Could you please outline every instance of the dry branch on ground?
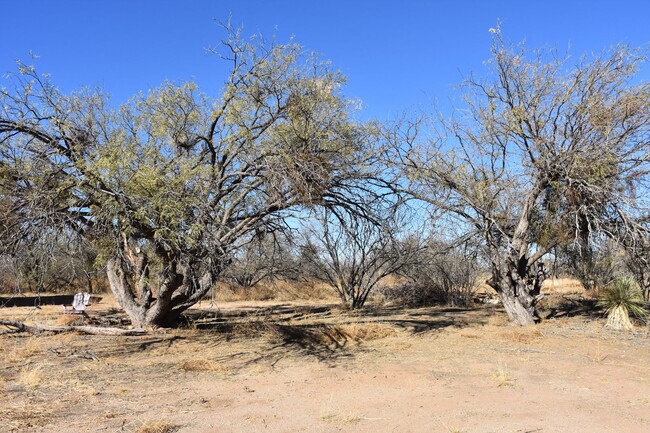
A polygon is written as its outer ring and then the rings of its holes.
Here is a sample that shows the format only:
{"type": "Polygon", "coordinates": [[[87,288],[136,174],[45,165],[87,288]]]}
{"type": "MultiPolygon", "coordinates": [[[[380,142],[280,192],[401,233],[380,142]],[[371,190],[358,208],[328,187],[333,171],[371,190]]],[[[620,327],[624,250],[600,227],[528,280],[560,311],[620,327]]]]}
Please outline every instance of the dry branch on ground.
{"type": "Polygon", "coordinates": [[[21,322],[5,320],[0,320],[0,324],[8,327],[16,332],[26,332],[34,334],[37,334],[45,332],[52,332],[56,333],[69,332],[73,331],[87,334],[98,335],[126,336],[137,335],[142,335],[147,332],[143,329],[128,329],[90,326],[78,325],[48,325],[36,323],[32,325],[26,325],[25,323],[21,322]]]}

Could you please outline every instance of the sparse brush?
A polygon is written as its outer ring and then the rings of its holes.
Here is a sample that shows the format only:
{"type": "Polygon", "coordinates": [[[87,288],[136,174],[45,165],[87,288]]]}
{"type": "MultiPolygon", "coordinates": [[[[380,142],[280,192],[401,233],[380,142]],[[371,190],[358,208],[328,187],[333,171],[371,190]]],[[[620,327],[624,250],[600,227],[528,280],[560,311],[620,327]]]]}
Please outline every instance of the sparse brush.
{"type": "Polygon", "coordinates": [[[605,310],[608,318],[606,326],[611,329],[624,330],[631,330],[633,326],[630,320],[630,316],[633,316],[644,322],[646,314],[642,293],[637,283],[630,277],[624,277],[616,280],[602,291],[598,301],[597,305],[605,310]]]}

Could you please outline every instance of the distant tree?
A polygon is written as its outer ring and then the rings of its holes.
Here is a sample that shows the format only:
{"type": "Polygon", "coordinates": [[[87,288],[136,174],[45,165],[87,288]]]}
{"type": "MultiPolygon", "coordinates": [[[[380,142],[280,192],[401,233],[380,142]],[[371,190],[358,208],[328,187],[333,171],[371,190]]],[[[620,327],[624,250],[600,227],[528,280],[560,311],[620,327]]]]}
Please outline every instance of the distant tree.
{"type": "Polygon", "coordinates": [[[294,44],[283,45],[257,38],[247,41],[230,29],[219,53],[232,66],[221,95],[213,99],[199,92],[194,84],[166,83],[116,110],[111,109],[103,92],[86,89],[66,95],[30,66],[21,65],[8,87],[0,89],[0,189],[16,220],[2,222],[16,232],[28,235],[43,229],[73,231],[94,244],[106,268],[111,290],[136,327],[165,326],[174,323],[180,314],[201,299],[209,291],[226,266],[233,248],[255,231],[273,227],[286,216],[307,206],[355,205],[354,192],[364,174],[368,128],[349,119],[354,104],[339,94],[344,78],[294,44]]]}
{"type": "Polygon", "coordinates": [[[19,293],[27,291],[39,293],[47,291],[69,290],[73,288],[92,292],[97,286],[97,269],[94,265],[96,253],[92,247],[74,232],[67,230],[57,231],[47,224],[32,224],[32,220],[24,215],[20,215],[7,194],[0,194],[0,240],[0,271],[2,275],[0,282],[0,291],[19,293]]]}
{"type": "Polygon", "coordinates": [[[606,287],[612,283],[616,277],[620,277],[626,271],[624,263],[625,249],[609,237],[601,236],[592,236],[589,242],[575,241],[560,246],[555,251],[558,260],[561,261],[567,273],[578,279],[586,290],[593,290],[606,287]]]}
{"type": "Polygon", "coordinates": [[[639,82],[635,74],[642,55],[622,45],[590,61],[583,57],[573,68],[552,52],[525,53],[524,49],[505,44],[498,29],[494,33],[490,67],[493,73],[492,80],[482,81],[472,77],[466,83],[466,106],[458,117],[433,130],[431,140],[421,140],[422,122],[405,123],[386,134],[391,149],[389,163],[398,165],[402,172],[401,189],[447,213],[446,217],[480,237],[489,253],[491,276],[487,282],[499,294],[510,320],[522,326],[538,321],[536,307],[545,273],[540,261],[555,247],[578,239],[587,243],[595,232],[620,240],[636,231],[646,231],[640,223],[647,215],[646,203],[650,148],[650,83],[639,82]]]}
{"type": "Polygon", "coordinates": [[[363,308],[370,294],[380,283],[383,278],[396,273],[418,258],[418,252],[423,246],[418,242],[412,242],[406,237],[409,225],[401,211],[384,209],[380,212],[375,211],[372,218],[359,218],[349,213],[324,210],[313,217],[303,232],[303,249],[302,260],[308,267],[310,276],[331,285],[338,293],[342,302],[352,309],[363,308]]]}
{"type": "Polygon", "coordinates": [[[225,269],[222,278],[231,284],[240,288],[249,289],[263,282],[269,282],[279,279],[295,279],[299,272],[299,264],[294,254],[294,247],[291,240],[287,235],[288,231],[279,231],[271,233],[255,233],[241,246],[233,252],[230,264],[225,269]]]}

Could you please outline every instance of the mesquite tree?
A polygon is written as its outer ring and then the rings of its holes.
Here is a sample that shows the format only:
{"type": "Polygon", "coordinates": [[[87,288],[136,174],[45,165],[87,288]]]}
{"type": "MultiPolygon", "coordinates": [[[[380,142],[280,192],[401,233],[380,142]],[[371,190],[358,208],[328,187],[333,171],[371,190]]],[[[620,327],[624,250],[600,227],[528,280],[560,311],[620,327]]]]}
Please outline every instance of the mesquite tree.
{"type": "Polygon", "coordinates": [[[507,46],[496,29],[489,68],[494,76],[487,80],[469,79],[466,83],[466,105],[457,117],[438,126],[432,139],[422,140],[417,133],[423,123],[411,122],[407,127],[395,128],[387,136],[391,145],[390,161],[403,171],[402,187],[415,196],[447,212],[447,217],[481,237],[490,261],[491,275],[487,283],[497,291],[511,321],[524,326],[538,321],[536,309],[544,276],[542,258],[557,246],[571,242],[588,242],[593,233],[599,232],[618,239],[643,230],[639,223],[647,213],[646,187],[650,153],[650,83],[635,83],[638,64],[642,59],[635,50],[620,46],[591,60],[583,58],[574,67],[547,50],[529,54],[521,47],[507,46]]]}
{"type": "Polygon", "coordinates": [[[209,291],[227,263],[231,250],[257,230],[265,230],[302,206],[340,204],[353,206],[352,192],[363,175],[367,129],[348,117],[355,105],[340,94],[344,78],[294,44],[282,45],[255,38],[247,41],[230,31],[219,52],[231,68],[221,95],[213,99],[198,91],[196,85],[166,83],[118,109],[111,109],[103,92],[86,90],[64,95],[46,77],[36,73],[32,67],[23,65],[0,95],[0,177],[2,196],[14,208],[12,224],[16,232],[28,232],[41,225],[76,232],[95,245],[106,267],[111,289],[136,327],[167,326],[209,291]]]}

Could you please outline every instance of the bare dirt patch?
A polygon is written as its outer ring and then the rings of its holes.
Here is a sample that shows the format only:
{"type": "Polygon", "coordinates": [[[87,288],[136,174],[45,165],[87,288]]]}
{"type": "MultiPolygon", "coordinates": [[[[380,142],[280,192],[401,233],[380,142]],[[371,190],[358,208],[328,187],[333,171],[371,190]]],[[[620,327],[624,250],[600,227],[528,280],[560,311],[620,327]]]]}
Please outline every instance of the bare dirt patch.
{"type": "MultiPolygon", "coordinates": [[[[137,337],[113,337],[70,334],[33,336],[6,333],[0,336],[3,351],[0,355],[0,424],[8,432],[309,432],[613,432],[650,432],[650,340],[646,327],[629,334],[603,331],[604,319],[575,311],[530,328],[506,327],[502,311],[489,306],[475,309],[439,308],[404,309],[387,307],[356,313],[339,310],[335,305],[289,302],[241,301],[219,305],[220,309],[194,309],[185,327],[137,337]]],[[[37,310],[26,308],[0,309],[2,318],[54,323],[61,318],[57,308],[47,306],[37,310]]],[[[120,324],[124,318],[108,303],[94,307],[90,320],[120,324]]]]}

